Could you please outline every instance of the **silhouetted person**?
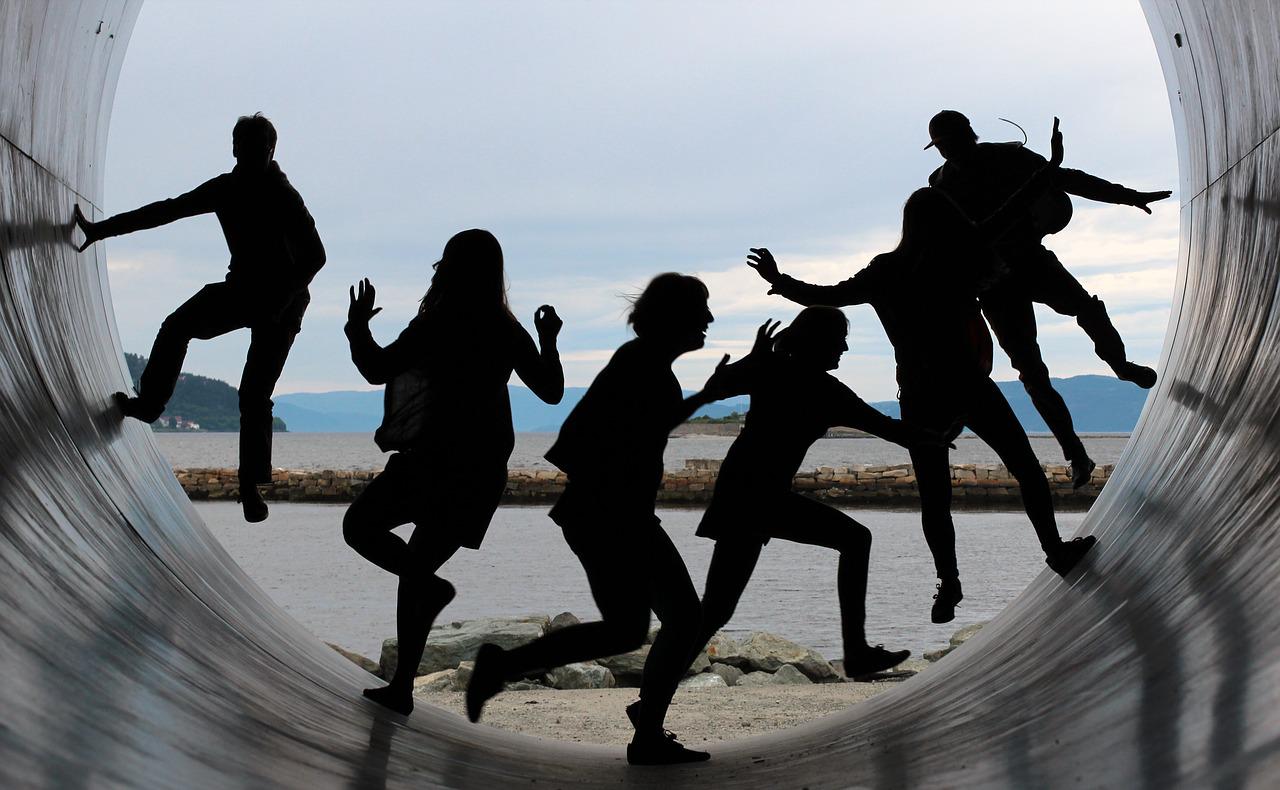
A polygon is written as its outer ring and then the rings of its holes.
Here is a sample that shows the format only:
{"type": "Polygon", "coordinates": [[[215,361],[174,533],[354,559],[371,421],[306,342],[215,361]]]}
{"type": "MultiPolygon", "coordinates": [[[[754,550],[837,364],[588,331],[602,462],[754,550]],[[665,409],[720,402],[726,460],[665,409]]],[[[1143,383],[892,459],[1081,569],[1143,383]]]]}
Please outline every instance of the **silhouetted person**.
{"type": "Polygon", "coordinates": [[[837,590],[841,613],[845,675],[855,677],[891,669],[909,656],[908,650],[891,651],[867,644],[864,631],[868,565],[872,538],[868,529],[841,511],[793,492],[792,481],[811,445],[835,425],[857,428],[904,446],[942,444],[939,434],[918,430],[871,407],[827,371],[836,369],[847,344],[848,321],[839,308],[811,305],[773,340],[777,324],[761,326],[752,354],[721,372],[733,390],[750,394],[750,406],[742,432],[733,442],[719,472],[713,496],[696,534],[717,540],[702,600],[703,628],[698,649],[729,621],[752,574],[763,547],[772,537],[839,551],[837,590]]]}
{"type": "MultiPolygon", "coordinates": [[[[1042,243],[1043,236],[1060,231],[1070,219],[1072,210],[1068,193],[1103,202],[1134,206],[1150,214],[1149,203],[1169,197],[1170,191],[1139,192],[1074,169],[1058,168],[1051,186],[1026,215],[993,243],[997,254],[1006,263],[1007,273],[981,295],[982,310],[1035,406],[1059,442],[1072,468],[1073,487],[1086,485],[1095,466],[1074,429],[1070,413],[1061,395],[1053,388],[1038,344],[1033,302],[1039,302],[1064,315],[1073,316],[1094,343],[1096,355],[1110,366],[1117,377],[1150,389],[1157,379],[1154,369],[1128,361],[1124,345],[1101,300],[1089,293],[1042,243]]],[[[947,161],[930,176],[929,183],[947,193],[969,217],[988,217],[1046,163],[1044,158],[1019,143],[980,143],[964,114],[947,109],[935,115],[929,125],[931,144],[947,161]]]]}
{"type": "Polygon", "coordinates": [[[197,214],[216,213],[232,258],[224,281],[207,285],[165,319],[156,338],[134,398],[118,392],[115,397],[124,415],[148,422],[158,420],[173,392],[191,339],[210,339],[244,327],[251,329],[251,340],[238,391],[241,416],[239,482],[245,520],[258,523],[268,516],[268,508],[256,486],[270,483],[273,391],[310,300],[307,286],[325,262],[325,250],[302,198],[274,160],[277,132],[266,116],[242,116],[232,129],[235,168],[178,197],[153,203],[95,223],[87,221],[76,205],[74,218],[86,236],[81,251],[98,240],[159,226],[197,214]]]}
{"type": "Polygon", "coordinates": [[[501,246],[491,232],[475,229],[456,234],[446,245],[416,317],[391,345],[380,347],[369,332],[369,319],[377,313],[374,287],[366,279],[352,289],[347,332],[353,362],[369,384],[387,384],[384,420],[374,437],[382,450],[398,450],[347,510],[342,528],[346,542],[370,562],[399,577],[397,600],[398,660],[388,686],[365,690],[363,695],[401,714],[411,713],[413,683],[432,622],[454,596],[454,587],[436,572],[461,547],[478,550],[507,483],[507,462],[515,444],[507,382],[513,371],[544,403],[559,403],[565,383],[555,340],[562,324],[551,305],[542,305],[533,317],[541,351],[508,308],[501,246]],[[416,525],[407,543],[390,530],[408,522],[416,525]]]}
{"type": "MultiPolygon", "coordinates": [[[[902,238],[896,250],[878,256],[853,277],[833,286],[813,286],[780,273],[768,249],[752,249],[751,264],[772,286],[770,291],[802,304],[849,305],[867,303],[875,310],[895,350],[902,418],[911,424],[939,432],[950,442],[965,425],[994,449],[1019,484],[1022,501],[1052,570],[1065,576],[1094,543],[1093,536],[1063,542],[1058,535],[1050,489],[1024,431],[1003,395],[990,377],[992,345],[976,296],[1000,268],[989,244],[1022,218],[1029,206],[1049,185],[1063,153],[1055,119],[1053,160],[1044,166],[992,216],[976,226],[943,194],[932,186],[915,191],[904,205],[902,238]]],[[[940,580],[932,611],[933,622],[949,622],[962,595],[955,552],[955,533],[950,511],[951,483],[947,448],[917,446],[910,450],[921,501],[922,525],[940,580]]]]}
{"type": "Polygon", "coordinates": [[[671,367],[677,356],[702,347],[711,320],[706,287],[697,278],[668,272],[654,278],[635,301],[628,320],[638,336],[620,347],[569,415],[546,458],[567,474],[567,486],[549,514],[582,564],[603,620],[566,627],[508,652],[491,643],[481,647],[467,692],[467,713],[472,722],[479,719],[484,703],[501,690],[503,682],[535,670],[624,653],[642,646],[647,636],[651,609],[662,622],[644,666],[641,693],[644,705],[628,711],[637,730],[626,752],[632,764],[661,764],[706,760],[709,754],[687,749],[662,729],[666,713],[700,630],[700,604],[686,567],[655,513],[655,500],[663,475],[663,454],[669,433],[702,406],[721,397],[717,376],[727,361],[727,354],[703,391],[685,399],[671,367]]]}

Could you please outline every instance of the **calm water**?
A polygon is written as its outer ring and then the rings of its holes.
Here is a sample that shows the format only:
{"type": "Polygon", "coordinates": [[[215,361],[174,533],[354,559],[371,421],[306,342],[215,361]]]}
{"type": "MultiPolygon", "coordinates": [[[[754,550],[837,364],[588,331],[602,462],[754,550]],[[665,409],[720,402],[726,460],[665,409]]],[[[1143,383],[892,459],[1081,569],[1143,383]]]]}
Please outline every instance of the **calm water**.
{"type": "MultiPolygon", "coordinates": [[[[195,506],[230,554],[283,608],[321,638],[376,657],[383,638],[394,634],[395,579],[355,555],[341,540],[342,505],[271,504],[271,519],[260,525],[246,525],[234,503],[202,503],[195,506]]],[[[848,511],[874,533],[866,626],[870,642],[911,649],[914,656],[941,646],[962,625],[992,618],[1045,567],[1030,525],[1022,513],[957,512],[958,557],[967,595],[952,624],[936,626],[928,622],[935,574],[914,511],[848,511]]],[[[503,507],[498,511],[481,551],[462,550],[441,572],[456,585],[458,596],[441,617],[445,621],[491,616],[570,611],[585,619],[598,617],[580,566],[542,507],[503,507]]],[[[827,550],[774,540],[766,548],[729,631],[767,630],[818,649],[829,658],[840,658],[839,614],[834,591],[837,555],[827,550]]],[[[701,510],[665,509],[659,513],[701,591],[714,543],[693,535],[701,510]]],[[[1060,532],[1069,537],[1084,517],[1080,512],[1059,514],[1060,532]]]]}
{"type": "MultiPolygon", "coordinates": [[[[386,456],[374,445],[371,434],[349,433],[284,433],[274,437],[273,462],[276,467],[295,469],[371,469],[384,467],[386,456]]],[[[155,438],[174,468],[213,467],[234,467],[237,463],[237,435],[232,433],[155,433],[155,438]]],[[[853,464],[904,464],[909,462],[906,451],[897,445],[875,438],[823,439],[813,445],[801,469],[807,470],[823,466],[847,466],[853,464]]],[[[680,437],[669,440],[665,460],[668,469],[680,469],[688,458],[723,459],[732,441],[732,437],[680,437]]],[[[517,433],[515,450],[508,465],[513,468],[551,468],[543,457],[556,434],[544,433],[517,433]]],[[[1097,464],[1115,463],[1128,441],[1128,434],[1096,434],[1083,437],[1084,442],[1097,464]]],[[[956,441],[957,449],[951,453],[953,463],[999,463],[997,456],[983,441],[971,436],[963,436],[956,441]]],[[[1062,454],[1056,442],[1049,436],[1033,436],[1030,443],[1042,462],[1062,463],[1062,454]]]]}

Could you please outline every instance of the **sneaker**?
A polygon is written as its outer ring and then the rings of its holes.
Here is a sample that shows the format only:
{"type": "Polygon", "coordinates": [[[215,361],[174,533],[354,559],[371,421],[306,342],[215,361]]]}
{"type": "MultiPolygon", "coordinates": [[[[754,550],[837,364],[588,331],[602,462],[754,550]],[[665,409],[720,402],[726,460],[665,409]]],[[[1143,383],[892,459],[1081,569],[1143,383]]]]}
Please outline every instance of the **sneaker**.
{"type": "Polygon", "coordinates": [[[1046,558],[1046,564],[1055,572],[1064,577],[1069,574],[1096,543],[1096,538],[1092,536],[1083,536],[1064,542],[1050,554],[1046,558]]]}
{"type": "Polygon", "coordinates": [[[1092,473],[1096,467],[1096,463],[1091,459],[1086,456],[1085,457],[1071,461],[1072,486],[1074,490],[1082,487],[1090,482],[1092,473]]]}
{"type": "Polygon", "coordinates": [[[366,689],[362,693],[364,697],[401,715],[408,716],[414,708],[412,693],[406,693],[395,690],[388,686],[366,689]]]}
{"type": "Polygon", "coordinates": [[[472,675],[466,690],[466,710],[468,718],[471,722],[479,722],[484,704],[502,690],[504,674],[503,667],[505,650],[496,645],[485,642],[477,652],[472,675]]]}
{"type": "Polygon", "coordinates": [[[258,523],[267,519],[269,514],[268,506],[257,486],[251,485],[241,485],[239,500],[242,506],[245,521],[249,523],[258,523]]]}
{"type": "MultiPolygon", "coordinates": [[[[642,700],[638,699],[626,707],[625,711],[628,719],[634,729],[638,729],[639,725],[639,715],[642,704],[642,700]]],[[[676,734],[668,729],[662,731],[664,737],[673,741],[677,740],[676,734]]]]}
{"type": "Polygon", "coordinates": [[[889,651],[879,644],[874,646],[866,646],[854,654],[845,656],[843,665],[845,677],[855,678],[887,671],[906,660],[911,655],[909,650],[889,651]]]}
{"type": "Polygon", "coordinates": [[[125,417],[131,417],[147,423],[153,423],[159,418],[163,411],[163,406],[159,409],[146,405],[137,397],[129,396],[123,392],[117,392],[112,395],[112,399],[116,406],[125,417]]]}
{"type": "Polygon", "coordinates": [[[951,622],[955,616],[954,610],[963,597],[961,586],[958,578],[940,580],[936,587],[938,591],[933,597],[934,601],[931,613],[931,621],[936,624],[951,622]]]}
{"type": "Polygon", "coordinates": [[[710,753],[686,748],[675,739],[665,734],[642,737],[637,735],[627,747],[627,760],[630,765],[664,765],[700,762],[710,759],[710,753]]]}
{"type": "Polygon", "coordinates": [[[1109,364],[1118,379],[1131,382],[1144,389],[1150,389],[1155,385],[1157,378],[1156,370],[1125,360],[1109,364]]]}

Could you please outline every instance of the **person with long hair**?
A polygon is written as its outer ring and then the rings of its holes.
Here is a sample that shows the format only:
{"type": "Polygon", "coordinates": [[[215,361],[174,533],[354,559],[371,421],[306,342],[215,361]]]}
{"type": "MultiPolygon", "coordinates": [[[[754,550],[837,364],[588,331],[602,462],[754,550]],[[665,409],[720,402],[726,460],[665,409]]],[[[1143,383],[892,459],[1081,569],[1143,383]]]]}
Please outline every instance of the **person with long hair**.
{"type": "Polygon", "coordinates": [[[662,728],[665,716],[701,626],[700,604],[685,564],[655,513],[655,500],[663,475],[663,454],[670,431],[690,417],[701,406],[731,394],[721,389],[719,373],[728,362],[727,354],[702,391],[685,398],[671,367],[677,357],[702,347],[712,319],[706,286],[695,277],[667,272],[654,278],[634,302],[628,320],[637,336],[619,348],[572,411],[545,457],[567,474],[568,484],[549,514],[583,566],[602,619],[556,630],[510,651],[488,643],[480,648],[466,695],[467,715],[477,722],[486,701],[499,692],[504,681],[532,671],[624,653],[640,647],[647,637],[651,610],[662,621],[644,666],[641,690],[643,710],[627,710],[636,729],[626,755],[631,764],[666,764],[708,760],[708,753],[687,749],[662,728]]]}
{"type": "Polygon", "coordinates": [[[387,384],[384,420],[375,437],[382,450],[398,450],[347,510],[342,527],[345,541],[370,562],[399,577],[397,600],[398,660],[387,686],[364,690],[364,696],[406,716],[413,709],[412,686],[432,622],[455,595],[454,587],[436,572],[460,548],[478,549],[508,481],[506,463],[515,445],[507,383],[513,371],[542,400],[553,405],[563,397],[564,379],[556,342],[562,323],[551,306],[543,304],[534,315],[538,346],[513,315],[507,301],[502,249],[489,231],[474,229],[457,233],[447,243],[416,317],[392,344],[382,347],[372,337],[368,323],[377,312],[374,287],[367,279],[351,289],[349,318],[345,328],[355,366],[370,384],[387,384]],[[407,543],[391,531],[406,522],[416,525],[407,543]]]}
{"type": "Polygon", "coordinates": [[[848,320],[837,307],[809,306],[774,337],[779,324],[767,322],[760,328],[752,354],[722,372],[732,389],[750,394],[750,404],[744,427],[731,446],[720,469],[712,498],[696,534],[716,540],[702,601],[703,629],[697,650],[730,620],[764,547],[772,537],[838,551],[837,593],[841,614],[845,676],[856,677],[887,670],[907,659],[909,651],[867,645],[864,627],[868,569],[872,536],[867,528],[839,510],[792,491],[792,482],[810,446],[836,425],[857,428],[906,447],[943,445],[941,435],[886,416],[869,405],[831,374],[847,347],[848,320]]]}
{"type": "MultiPolygon", "coordinates": [[[[1061,135],[1055,118],[1052,142],[1053,159],[1038,171],[996,212],[977,224],[964,215],[945,193],[931,186],[915,191],[904,205],[902,238],[896,249],[878,256],[851,278],[832,286],[809,285],[781,273],[771,253],[765,248],[752,249],[748,262],[771,286],[769,291],[804,305],[872,305],[895,351],[902,417],[906,421],[941,433],[949,442],[966,426],[993,448],[1019,484],[1023,504],[1051,569],[1065,577],[1094,544],[1092,535],[1063,542],[1058,533],[1050,489],[1025,432],[1002,393],[990,378],[993,346],[980,312],[978,294],[998,281],[1004,267],[990,245],[1021,218],[1050,183],[1063,157],[1061,135]]],[[[920,495],[922,526],[939,578],[931,614],[934,623],[949,622],[963,597],[956,556],[947,446],[916,445],[910,451],[920,495]]]]}

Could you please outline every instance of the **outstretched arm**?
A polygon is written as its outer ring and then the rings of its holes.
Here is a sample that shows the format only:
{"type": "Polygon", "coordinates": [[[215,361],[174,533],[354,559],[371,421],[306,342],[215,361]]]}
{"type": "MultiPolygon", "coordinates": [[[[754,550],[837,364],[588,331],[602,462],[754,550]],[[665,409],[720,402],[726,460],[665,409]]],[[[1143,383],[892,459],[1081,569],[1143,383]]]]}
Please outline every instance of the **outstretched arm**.
{"type": "Polygon", "coordinates": [[[840,383],[841,392],[835,396],[836,403],[834,424],[865,431],[886,440],[908,448],[919,446],[948,446],[945,440],[939,433],[917,427],[910,423],[887,416],[865,402],[846,386],[840,383]]]}
{"type": "Polygon", "coordinates": [[[1141,192],[1103,179],[1080,170],[1072,169],[1060,169],[1056,181],[1057,185],[1066,192],[1091,200],[1113,204],[1134,206],[1151,215],[1148,204],[1169,198],[1172,191],[1166,190],[1150,192],[1141,192]]]}
{"type": "Polygon", "coordinates": [[[872,298],[869,275],[865,269],[852,277],[834,285],[825,286],[810,284],[781,273],[770,251],[766,248],[751,248],[748,257],[748,265],[770,284],[769,293],[778,295],[805,306],[817,305],[842,306],[866,303],[872,298]]]}
{"type": "Polygon", "coordinates": [[[95,242],[102,239],[160,226],[187,217],[215,211],[222,175],[180,196],[152,203],[131,211],[122,213],[95,223],[87,220],[77,204],[74,210],[75,223],[85,235],[85,242],[78,248],[82,251],[95,242]]]}
{"type": "Polygon", "coordinates": [[[535,312],[534,321],[539,338],[538,343],[540,350],[534,346],[533,339],[520,326],[515,362],[515,372],[537,397],[549,404],[558,404],[562,398],[564,390],[564,375],[557,347],[557,336],[563,324],[551,305],[543,305],[535,312]]]}

